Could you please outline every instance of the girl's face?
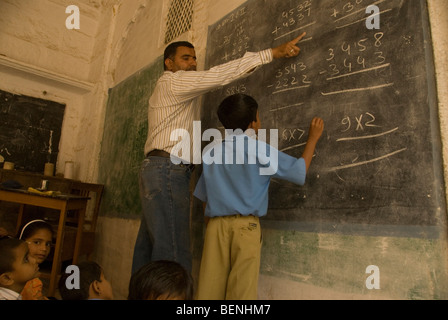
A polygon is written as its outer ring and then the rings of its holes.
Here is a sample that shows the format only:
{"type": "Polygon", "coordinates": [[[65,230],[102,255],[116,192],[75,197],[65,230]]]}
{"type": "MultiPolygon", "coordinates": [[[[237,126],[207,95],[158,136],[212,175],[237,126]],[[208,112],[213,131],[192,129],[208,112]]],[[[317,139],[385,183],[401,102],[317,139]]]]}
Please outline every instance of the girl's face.
{"type": "Polygon", "coordinates": [[[39,229],[30,237],[24,240],[28,243],[30,256],[35,259],[38,264],[42,263],[48,256],[50,252],[52,241],[52,235],[50,231],[46,229],[39,229]]]}

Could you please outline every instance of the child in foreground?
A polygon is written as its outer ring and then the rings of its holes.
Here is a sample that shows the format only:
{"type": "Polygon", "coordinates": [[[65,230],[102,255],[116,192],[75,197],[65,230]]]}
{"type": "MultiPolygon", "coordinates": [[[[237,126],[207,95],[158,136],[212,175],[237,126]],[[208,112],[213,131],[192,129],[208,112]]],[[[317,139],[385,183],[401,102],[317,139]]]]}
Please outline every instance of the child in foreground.
{"type": "Polygon", "coordinates": [[[58,286],[62,300],[113,300],[113,290],[109,281],[105,278],[103,268],[97,263],[93,261],[83,261],[76,265],[79,271],[79,288],[74,287],[75,285],[74,281],[72,278],[74,273],[62,273],[58,286]]]}
{"type": "Polygon", "coordinates": [[[39,268],[34,258],[30,256],[27,243],[19,239],[7,237],[0,238],[0,300],[22,300],[21,293],[27,282],[37,277],[39,268]]]}
{"type": "MultiPolygon", "coordinates": [[[[24,225],[19,233],[18,238],[25,241],[28,244],[30,256],[34,258],[38,265],[42,264],[47,258],[51,250],[54,233],[50,224],[43,220],[32,220],[24,225]]],[[[23,300],[49,300],[43,293],[43,284],[39,277],[37,277],[27,282],[21,294],[23,300]]]]}
{"type": "Polygon", "coordinates": [[[312,160],[316,145],[322,134],[324,126],[323,120],[317,117],[311,121],[308,139],[301,158],[298,159],[288,155],[257,139],[256,135],[261,126],[257,103],[252,97],[242,94],[237,94],[225,98],[218,108],[218,118],[227,130],[234,130],[232,134],[226,136],[224,141],[208,145],[203,153],[203,171],[193,194],[205,203],[205,216],[210,218],[207,225],[200,269],[197,296],[197,300],[256,300],[257,296],[261,248],[261,232],[259,218],[267,214],[268,202],[268,191],[271,178],[283,179],[299,185],[304,185],[307,172],[312,160]]]}
{"type": "Polygon", "coordinates": [[[189,272],[180,264],[174,261],[162,260],[150,262],[142,267],[131,276],[129,288],[128,300],[193,300],[193,280],[189,272]]]}

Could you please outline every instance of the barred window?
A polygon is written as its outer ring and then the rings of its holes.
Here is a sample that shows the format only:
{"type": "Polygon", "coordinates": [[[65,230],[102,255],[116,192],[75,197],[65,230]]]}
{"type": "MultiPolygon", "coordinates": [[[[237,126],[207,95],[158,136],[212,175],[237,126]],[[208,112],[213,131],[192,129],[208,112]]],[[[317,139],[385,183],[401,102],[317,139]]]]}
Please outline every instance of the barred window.
{"type": "Polygon", "coordinates": [[[185,32],[191,29],[192,20],[193,14],[193,4],[194,0],[171,0],[171,5],[170,3],[167,19],[165,35],[165,44],[167,44],[185,32]]]}

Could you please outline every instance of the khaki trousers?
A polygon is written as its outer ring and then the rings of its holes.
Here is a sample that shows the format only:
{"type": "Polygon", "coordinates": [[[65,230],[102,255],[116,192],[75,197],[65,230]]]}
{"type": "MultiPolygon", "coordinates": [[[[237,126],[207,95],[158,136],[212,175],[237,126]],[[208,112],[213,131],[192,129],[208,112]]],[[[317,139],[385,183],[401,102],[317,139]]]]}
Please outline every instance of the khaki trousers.
{"type": "Polygon", "coordinates": [[[211,218],[207,226],[199,275],[197,295],[197,300],[257,300],[257,295],[261,248],[261,229],[258,217],[250,216],[233,215],[231,216],[217,217],[211,218]]]}

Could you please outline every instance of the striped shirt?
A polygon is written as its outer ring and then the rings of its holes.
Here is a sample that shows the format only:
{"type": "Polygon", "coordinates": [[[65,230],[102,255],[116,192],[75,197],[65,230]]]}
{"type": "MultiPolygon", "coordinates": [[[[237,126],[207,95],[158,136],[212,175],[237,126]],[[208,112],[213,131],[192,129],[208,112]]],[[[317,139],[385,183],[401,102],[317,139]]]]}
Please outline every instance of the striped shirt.
{"type": "Polygon", "coordinates": [[[2,287],[0,287],[0,300],[22,300],[22,295],[12,290],[2,287]]]}
{"type": "MultiPolygon", "coordinates": [[[[193,122],[200,119],[200,96],[214,89],[250,75],[259,66],[270,63],[273,59],[272,50],[267,49],[256,53],[247,52],[243,57],[212,68],[206,71],[178,71],[174,73],[170,71],[165,71],[158,81],[152,95],[149,100],[148,113],[148,133],[144,151],[146,156],[151,150],[158,149],[171,153],[173,147],[180,148],[182,152],[172,152],[181,158],[183,162],[192,163],[193,159],[193,122]]],[[[201,150],[195,150],[200,156],[201,150]]]]}

